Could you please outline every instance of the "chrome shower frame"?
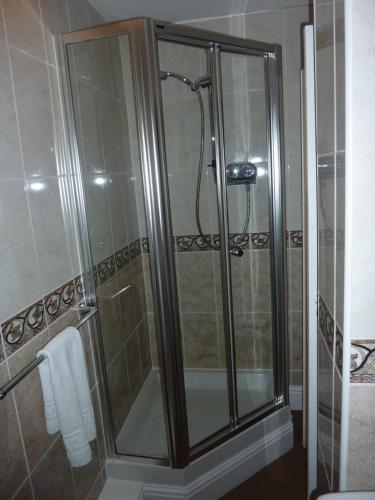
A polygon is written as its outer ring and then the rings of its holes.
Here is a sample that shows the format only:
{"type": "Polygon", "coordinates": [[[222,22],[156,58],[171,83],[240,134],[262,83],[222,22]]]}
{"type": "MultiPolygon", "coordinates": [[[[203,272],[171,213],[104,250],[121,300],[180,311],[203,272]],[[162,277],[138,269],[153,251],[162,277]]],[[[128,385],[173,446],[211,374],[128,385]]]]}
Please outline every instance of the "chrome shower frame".
{"type": "MultiPolygon", "coordinates": [[[[169,460],[125,456],[126,460],[145,461],[180,468],[262,419],[267,415],[288,404],[288,372],[286,264],[283,129],[281,62],[281,48],[277,45],[233,37],[204,30],[141,18],[96,27],[60,36],[60,55],[61,75],[66,91],[64,95],[65,105],[69,118],[70,135],[74,135],[73,103],[69,88],[69,74],[66,56],[67,45],[119,35],[129,35],[132,57],[136,93],[138,129],[150,251],[151,273],[155,306],[161,382],[169,453],[169,460]],[[217,163],[217,190],[221,247],[220,253],[223,287],[223,307],[226,337],[228,389],[231,425],[190,449],[189,445],[180,323],[167,173],[158,44],[162,40],[204,48],[210,51],[213,77],[213,110],[215,126],[215,151],[217,163]],[[236,384],[235,338],[231,286],[231,267],[228,231],[228,219],[222,101],[220,71],[220,51],[259,56],[264,58],[267,95],[268,147],[271,248],[272,300],[275,344],[274,348],[275,400],[245,417],[239,419],[236,384]]],[[[108,457],[122,459],[115,451],[114,435],[110,420],[110,406],[106,373],[102,373],[104,401],[109,410],[106,416],[108,457]]],[[[87,273],[91,273],[92,261],[87,245],[83,241],[84,263],[87,273]]],[[[80,217],[83,239],[87,233],[87,221],[83,210],[80,217]]],[[[76,137],[72,137],[75,164],[79,163],[76,137]]],[[[102,356],[100,342],[94,342],[98,357],[102,356]]],[[[93,304],[96,300],[95,292],[91,292],[93,304]]]]}

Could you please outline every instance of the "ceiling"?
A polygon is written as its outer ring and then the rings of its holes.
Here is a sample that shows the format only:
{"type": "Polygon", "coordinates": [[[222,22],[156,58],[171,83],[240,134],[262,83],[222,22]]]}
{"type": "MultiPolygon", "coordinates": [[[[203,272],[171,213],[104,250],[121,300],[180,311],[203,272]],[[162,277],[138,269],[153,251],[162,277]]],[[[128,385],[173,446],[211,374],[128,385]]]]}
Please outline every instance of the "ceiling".
{"type": "Polygon", "coordinates": [[[308,4],[310,0],[89,0],[92,5],[100,12],[107,21],[123,20],[136,17],[149,17],[166,21],[181,22],[200,19],[226,16],[230,15],[274,9],[308,4]]]}

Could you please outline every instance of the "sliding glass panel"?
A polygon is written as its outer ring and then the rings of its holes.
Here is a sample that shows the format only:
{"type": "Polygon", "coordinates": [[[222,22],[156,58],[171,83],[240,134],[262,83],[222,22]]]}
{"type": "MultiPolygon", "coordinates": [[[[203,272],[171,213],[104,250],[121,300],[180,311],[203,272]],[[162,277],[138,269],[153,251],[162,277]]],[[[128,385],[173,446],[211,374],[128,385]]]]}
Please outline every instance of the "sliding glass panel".
{"type": "Polygon", "coordinates": [[[183,338],[184,370],[190,447],[197,444],[229,424],[227,381],[222,311],[221,271],[220,267],[216,186],[216,175],[213,164],[209,99],[211,77],[207,77],[207,51],[201,48],[167,42],[159,42],[159,49],[169,190],[175,249],[175,261],[178,281],[180,317],[183,338]]]}
{"type": "Polygon", "coordinates": [[[96,289],[111,407],[117,453],[156,457],[167,457],[167,447],[153,315],[154,309],[150,283],[147,228],[145,223],[143,194],[138,143],[132,68],[128,35],[112,37],[68,45],[68,58],[79,152],[85,191],[85,200],[96,283],[96,289]]]}
{"type": "Polygon", "coordinates": [[[266,86],[263,57],[225,52],[221,52],[221,64],[223,99],[224,135],[227,173],[227,190],[231,259],[231,268],[238,397],[239,417],[243,417],[274,399],[273,346],[270,251],[269,175],[267,135],[266,86]]]}

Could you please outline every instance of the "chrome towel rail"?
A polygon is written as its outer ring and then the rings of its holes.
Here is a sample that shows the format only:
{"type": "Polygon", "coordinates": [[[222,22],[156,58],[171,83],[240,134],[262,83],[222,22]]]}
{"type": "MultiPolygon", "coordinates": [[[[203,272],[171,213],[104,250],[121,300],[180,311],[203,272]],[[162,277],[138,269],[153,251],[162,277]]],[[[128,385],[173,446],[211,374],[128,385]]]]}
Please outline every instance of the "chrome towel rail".
{"type": "MultiPolygon", "coordinates": [[[[4,399],[7,394],[35,368],[46,358],[43,355],[36,358],[28,364],[18,373],[13,377],[5,384],[0,388],[0,400],[4,399]]],[[[93,307],[89,308],[81,309],[79,310],[86,313],[73,327],[77,329],[79,328],[87,321],[97,313],[97,308],[93,307]]]]}

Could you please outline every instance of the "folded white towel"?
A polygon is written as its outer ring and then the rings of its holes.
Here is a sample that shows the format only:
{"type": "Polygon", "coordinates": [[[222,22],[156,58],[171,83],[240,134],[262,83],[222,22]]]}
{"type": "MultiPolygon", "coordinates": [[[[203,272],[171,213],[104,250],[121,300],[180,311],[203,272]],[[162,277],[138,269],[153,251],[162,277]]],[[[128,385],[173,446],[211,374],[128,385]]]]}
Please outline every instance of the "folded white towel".
{"type": "Polygon", "coordinates": [[[79,467],[85,465],[91,461],[92,456],[89,442],[96,438],[96,431],[94,414],[88,382],[83,347],[79,332],[74,327],[68,327],[49,342],[43,349],[38,352],[38,356],[44,355],[46,358],[39,366],[44,403],[47,432],[50,434],[61,431],[68,458],[73,467],[79,467]]]}

